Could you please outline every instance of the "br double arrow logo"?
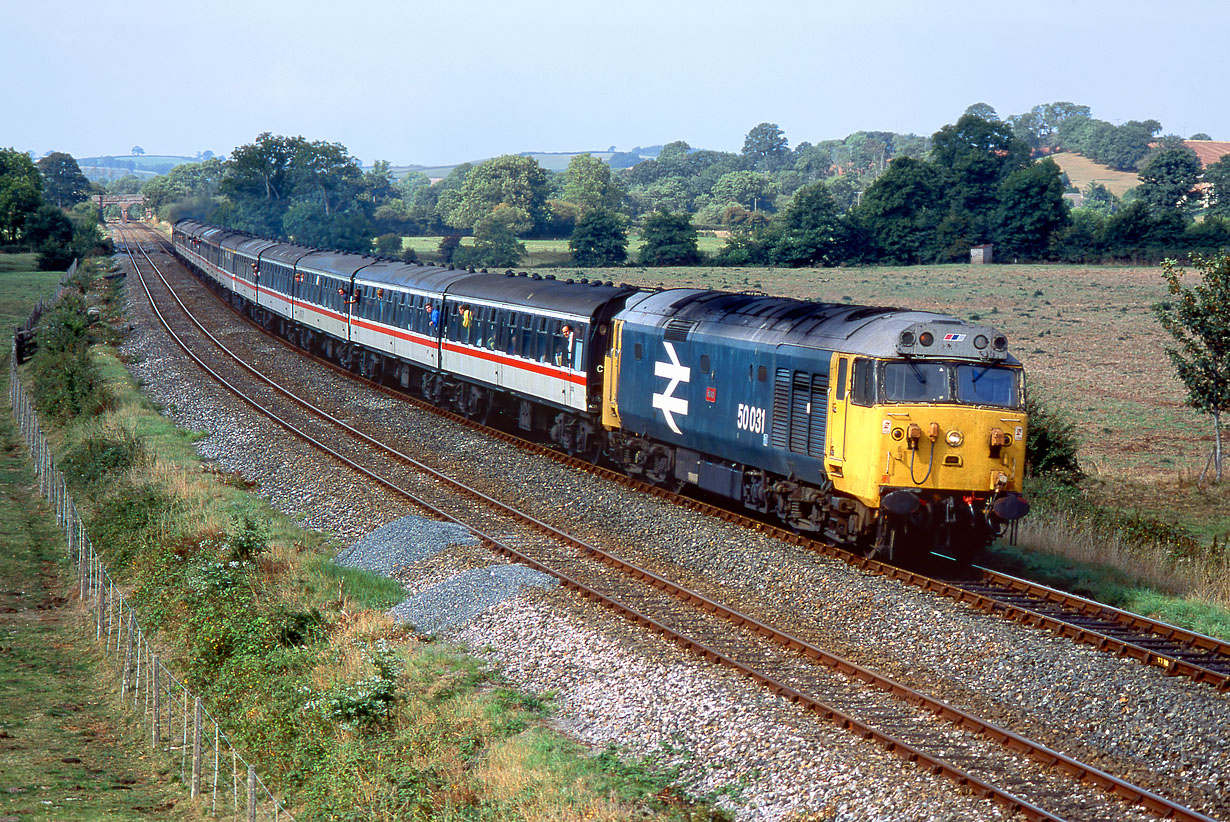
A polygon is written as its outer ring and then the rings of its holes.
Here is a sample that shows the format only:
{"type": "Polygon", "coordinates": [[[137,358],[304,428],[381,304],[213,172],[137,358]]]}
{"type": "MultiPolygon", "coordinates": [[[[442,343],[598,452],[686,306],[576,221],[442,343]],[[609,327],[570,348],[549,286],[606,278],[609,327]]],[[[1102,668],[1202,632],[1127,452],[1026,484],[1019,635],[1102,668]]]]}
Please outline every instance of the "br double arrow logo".
{"type": "Polygon", "coordinates": [[[665,392],[652,394],[652,407],[662,410],[667,423],[671,430],[677,434],[683,434],[673,415],[677,414],[688,416],[688,399],[674,396],[675,390],[681,382],[686,383],[690,381],[690,367],[682,366],[671,342],[663,342],[670,362],[655,361],[655,376],[669,379],[665,392]]]}

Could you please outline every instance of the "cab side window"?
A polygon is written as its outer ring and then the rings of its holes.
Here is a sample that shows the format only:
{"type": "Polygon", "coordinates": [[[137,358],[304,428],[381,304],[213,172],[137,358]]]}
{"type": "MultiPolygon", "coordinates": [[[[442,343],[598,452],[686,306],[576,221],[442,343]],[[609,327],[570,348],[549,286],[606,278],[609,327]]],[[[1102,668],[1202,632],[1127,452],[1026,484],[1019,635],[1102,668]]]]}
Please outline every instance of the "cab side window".
{"type": "Polygon", "coordinates": [[[851,399],[854,404],[862,406],[869,406],[874,404],[876,396],[874,374],[874,362],[864,359],[855,359],[853,373],[853,384],[851,390],[851,399]]]}
{"type": "Polygon", "coordinates": [[[848,360],[844,358],[840,358],[838,364],[837,379],[835,385],[835,400],[840,401],[845,400],[846,391],[848,368],[848,360]]]}

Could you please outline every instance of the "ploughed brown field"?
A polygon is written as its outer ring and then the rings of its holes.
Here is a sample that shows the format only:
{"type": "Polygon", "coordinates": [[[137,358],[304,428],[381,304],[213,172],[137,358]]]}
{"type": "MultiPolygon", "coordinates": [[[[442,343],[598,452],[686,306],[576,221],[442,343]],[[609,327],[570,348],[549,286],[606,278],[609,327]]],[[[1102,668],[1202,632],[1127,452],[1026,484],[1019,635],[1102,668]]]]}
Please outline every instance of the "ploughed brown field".
{"type": "Polygon", "coordinates": [[[754,290],[811,300],[897,306],[938,311],[963,319],[991,324],[1007,334],[1012,352],[1024,363],[1030,392],[1076,424],[1083,467],[1092,476],[1094,492],[1116,506],[1176,519],[1209,536],[1230,532],[1230,490],[1200,490],[1194,484],[1212,448],[1212,419],[1184,406],[1185,391],[1164,352],[1171,340],[1154,319],[1150,306],[1168,297],[1158,267],[1035,265],[940,265],[893,268],[809,269],[730,268],[633,268],[584,271],[557,269],[557,277],[586,276],[644,285],[711,287],[727,290],[754,290]]]}

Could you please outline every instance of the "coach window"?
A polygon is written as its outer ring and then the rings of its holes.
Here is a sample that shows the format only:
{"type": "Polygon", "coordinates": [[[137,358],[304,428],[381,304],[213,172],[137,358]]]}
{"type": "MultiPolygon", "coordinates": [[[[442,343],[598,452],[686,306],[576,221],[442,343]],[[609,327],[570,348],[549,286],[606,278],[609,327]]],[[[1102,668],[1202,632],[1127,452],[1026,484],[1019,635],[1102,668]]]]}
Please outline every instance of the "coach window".
{"type": "Polygon", "coordinates": [[[537,322],[536,345],[536,353],[538,361],[546,363],[550,360],[552,350],[552,346],[550,333],[551,319],[544,317],[539,317],[537,322]]]}
{"type": "Polygon", "coordinates": [[[571,367],[577,370],[584,370],[585,365],[584,354],[584,347],[587,334],[587,327],[583,325],[579,325],[574,328],[573,343],[573,347],[571,355],[571,367]]]}
{"type": "Polygon", "coordinates": [[[512,355],[516,355],[520,350],[519,317],[516,311],[508,312],[505,334],[504,347],[505,353],[512,355]]]}
{"type": "Polygon", "coordinates": [[[521,346],[520,350],[521,356],[531,359],[535,358],[535,344],[534,323],[536,319],[535,315],[522,313],[521,346]]]}
{"type": "Polygon", "coordinates": [[[875,396],[874,363],[868,360],[860,358],[854,361],[853,374],[853,384],[851,388],[851,399],[854,404],[862,406],[870,406],[875,402],[875,396]]]}

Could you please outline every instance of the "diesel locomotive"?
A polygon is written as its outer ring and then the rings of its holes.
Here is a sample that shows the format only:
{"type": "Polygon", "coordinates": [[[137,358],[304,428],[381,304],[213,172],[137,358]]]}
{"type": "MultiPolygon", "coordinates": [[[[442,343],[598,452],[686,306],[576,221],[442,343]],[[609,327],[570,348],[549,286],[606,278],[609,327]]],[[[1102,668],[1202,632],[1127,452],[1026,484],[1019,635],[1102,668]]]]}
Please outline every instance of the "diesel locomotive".
{"type": "Polygon", "coordinates": [[[672,490],[691,486],[869,555],[903,562],[937,552],[965,561],[1029,511],[1022,490],[1027,426],[1022,368],[998,330],[936,313],[694,289],[646,290],[608,282],[559,280],[549,275],[481,272],[303,247],[183,219],[173,229],[173,245],[179,257],[240,310],[274,333],[371,379],[393,383],[482,422],[499,419],[549,439],[572,454],[613,463],[629,474],[672,490]]]}

